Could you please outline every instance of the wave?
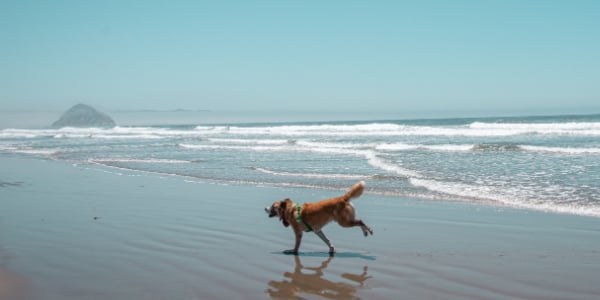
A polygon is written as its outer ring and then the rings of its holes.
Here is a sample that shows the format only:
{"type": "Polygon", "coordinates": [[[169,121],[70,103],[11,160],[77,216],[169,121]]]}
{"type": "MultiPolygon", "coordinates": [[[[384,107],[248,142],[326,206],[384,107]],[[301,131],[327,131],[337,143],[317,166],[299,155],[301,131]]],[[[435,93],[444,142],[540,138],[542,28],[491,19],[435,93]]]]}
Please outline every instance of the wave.
{"type": "Polygon", "coordinates": [[[495,137],[525,135],[574,135],[593,136],[600,135],[600,122],[562,123],[490,123],[475,122],[467,125],[450,125],[428,126],[407,125],[391,123],[378,123],[347,125],[333,125],[329,124],[317,125],[291,125],[242,127],[236,126],[196,126],[196,131],[208,134],[220,134],[225,133],[238,135],[263,136],[377,136],[385,137],[394,136],[450,136],[495,137]]]}
{"type": "Polygon", "coordinates": [[[271,146],[249,146],[243,145],[245,146],[239,145],[209,145],[201,144],[203,145],[193,144],[179,143],[178,146],[185,149],[200,150],[222,150],[245,151],[268,152],[282,152],[296,151],[295,149],[291,148],[271,146]]]}
{"type": "Polygon", "coordinates": [[[417,172],[404,168],[400,165],[396,163],[393,163],[380,157],[376,152],[372,151],[367,151],[364,155],[370,165],[381,170],[395,174],[405,178],[411,178],[409,177],[419,178],[423,176],[417,172]]]}
{"type": "Polygon", "coordinates": [[[378,144],[372,143],[359,143],[337,142],[338,143],[330,142],[318,142],[302,140],[297,140],[296,143],[297,145],[308,148],[321,149],[329,149],[352,150],[365,150],[374,149],[378,144]]]}
{"type": "Polygon", "coordinates": [[[474,144],[471,150],[476,151],[517,151],[540,152],[544,152],[561,154],[578,155],[582,155],[591,154],[593,155],[600,154],[600,148],[588,148],[566,147],[543,146],[527,145],[521,145],[510,143],[500,143],[496,144],[492,143],[474,144]]]}
{"type": "Polygon", "coordinates": [[[263,173],[278,176],[304,177],[305,178],[314,178],[337,179],[364,179],[370,177],[366,175],[350,174],[334,174],[312,173],[297,173],[291,172],[275,171],[264,168],[258,167],[250,167],[249,169],[257,171],[263,173]]]}
{"type": "Polygon", "coordinates": [[[462,145],[447,144],[433,145],[417,144],[395,143],[387,143],[385,144],[380,144],[375,146],[375,150],[390,151],[407,151],[422,150],[437,151],[458,152],[471,151],[475,145],[468,145],[470,144],[462,145]]]}
{"type": "Polygon", "coordinates": [[[416,144],[394,143],[384,144],[376,145],[374,149],[382,151],[414,151],[418,150],[446,152],[469,152],[473,151],[478,152],[494,152],[517,151],[540,152],[545,152],[562,154],[581,155],[591,154],[592,155],[600,154],[600,148],[559,147],[547,146],[521,145],[514,143],[490,143],[468,144],[459,144],[455,145],[451,144],[432,145],[416,144]]]}
{"type": "Polygon", "coordinates": [[[381,157],[376,151],[368,150],[356,149],[347,144],[313,143],[304,144],[298,141],[298,145],[289,145],[284,147],[280,146],[257,146],[207,145],[183,144],[178,144],[178,146],[186,149],[209,150],[225,150],[248,151],[271,152],[279,151],[288,152],[301,152],[329,154],[337,154],[364,157],[370,165],[378,169],[398,175],[402,177],[422,177],[419,173],[402,167],[397,163],[391,162],[381,157]]]}
{"type": "Polygon", "coordinates": [[[417,126],[412,126],[389,123],[374,123],[370,124],[348,125],[305,125],[289,126],[285,125],[277,126],[251,127],[223,126],[212,127],[200,126],[196,127],[197,131],[207,134],[220,134],[224,133],[236,135],[249,136],[290,136],[294,137],[303,136],[335,136],[342,137],[346,136],[369,137],[380,136],[384,137],[393,136],[443,135],[468,135],[465,129],[441,127],[417,126]]]}
{"type": "Polygon", "coordinates": [[[467,127],[474,129],[514,129],[534,131],[557,130],[600,130],[600,122],[568,122],[546,123],[501,123],[473,122],[467,127]]]}
{"type": "Polygon", "coordinates": [[[365,156],[365,150],[356,149],[342,144],[333,144],[321,143],[299,142],[271,145],[220,145],[194,144],[180,143],[177,145],[181,148],[203,150],[223,150],[246,151],[269,152],[300,152],[311,153],[336,154],[358,156],[365,156]]]}
{"type": "MultiPolygon", "coordinates": [[[[600,122],[539,123],[496,123],[474,122],[466,125],[414,125],[391,123],[342,124],[298,125],[235,126],[197,126],[193,128],[185,129],[178,127],[116,127],[108,129],[104,128],[78,128],[68,127],[57,129],[6,129],[0,130],[0,138],[41,138],[45,137],[64,138],[133,139],[149,139],[187,137],[210,137],[216,135],[260,136],[282,137],[321,136],[327,137],[331,136],[344,137],[352,136],[359,137],[428,136],[442,136],[489,137],[501,137],[523,135],[567,135],[600,136],[600,122]]],[[[230,139],[229,142],[239,142],[244,139],[230,139]]],[[[273,144],[281,141],[272,140],[273,144]]],[[[226,138],[220,142],[228,142],[226,138]]],[[[291,140],[287,138],[282,140],[291,140]]]]}
{"type": "Polygon", "coordinates": [[[600,154],[600,148],[585,148],[563,147],[551,147],[539,146],[521,145],[520,148],[527,151],[540,152],[545,152],[563,154],[581,155],[590,154],[596,155],[600,154]]]}
{"type": "Polygon", "coordinates": [[[474,145],[424,145],[420,144],[388,143],[383,144],[371,143],[341,143],[317,142],[302,140],[265,140],[243,139],[208,139],[209,142],[220,142],[224,144],[189,144],[183,143],[179,144],[180,147],[192,149],[212,149],[235,150],[274,151],[295,151],[341,154],[350,154],[364,156],[368,150],[395,151],[420,150],[443,151],[469,151],[473,150],[474,145]]]}
{"type": "Polygon", "coordinates": [[[162,139],[167,137],[153,134],[91,134],[87,135],[77,134],[61,134],[63,133],[52,136],[55,138],[64,138],[66,139],[71,138],[75,139],[76,138],[102,139],[110,140],[115,139],[141,139],[145,140],[150,139],[162,139]]]}
{"type": "MultiPolygon", "coordinates": [[[[186,178],[185,182],[195,183],[199,180],[204,181],[227,185],[232,184],[247,184],[255,186],[265,186],[282,187],[303,188],[329,190],[337,190],[344,191],[348,188],[345,186],[336,187],[329,185],[322,185],[310,184],[295,182],[268,182],[249,179],[221,179],[208,176],[202,176],[191,174],[174,173],[155,170],[147,170],[123,166],[119,166],[103,163],[101,162],[89,161],[90,163],[118,170],[132,171],[158,175],[163,176],[186,178]]],[[[120,173],[114,173],[118,175],[132,175],[120,173]]],[[[91,170],[95,169],[89,168],[91,170]]]]}
{"type": "Polygon", "coordinates": [[[283,145],[294,144],[298,141],[290,139],[244,139],[222,138],[208,138],[207,141],[216,143],[233,144],[247,144],[270,145],[283,145]]]}
{"type": "Polygon", "coordinates": [[[371,123],[369,124],[341,125],[326,124],[316,125],[287,125],[265,126],[250,126],[246,127],[242,126],[198,126],[194,129],[201,132],[212,133],[216,132],[221,133],[225,132],[233,134],[252,135],[317,135],[337,132],[341,134],[348,133],[365,133],[388,132],[397,131],[407,126],[390,123],[371,123]]]}
{"type": "Polygon", "coordinates": [[[600,122],[571,122],[549,123],[496,123],[474,122],[467,127],[470,129],[478,131],[503,132],[509,135],[537,134],[544,135],[578,135],[591,136],[600,135],[600,122]]]}
{"type": "Polygon", "coordinates": [[[49,157],[57,154],[64,150],[61,149],[45,149],[43,148],[37,149],[26,146],[4,145],[0,144],[0,152],[15,153],[33,155],[38,155],[45,156],[49,157]]]}
{"type": "Polygon", "coordinates": [[[126,158],[93,158],[88,160],[89,162],[102,164],[109,163],[143,163],[166,164],[178,164],[191,163],[193,162],[188,160],[166,159],[161,159],[157,158],[153,159],[148,159],[126,158]]]}
{"type": "MultiPolygon", "coordinates": [[[[46,156],[50,157],[59,153],[60,153],[60,150],[56,149],[13,149],[6,152],[18,153],[22,154],[35,155],[39,155],[46,156]]],[[[1,149],[0,149],[1,152],[3,150],[1,149]]]]}
{"type": "Polygon", "coordinates": [[[516,144],[510,143],[480,143],[482,144],[477,144],[472,146],[471,150],[474,151],[484,151],[496,152],[501,151],[499,152],[508,151],[521,151],[523,150],[522,146],[516,144]]]}
{"type": "Polygon", "coordinates": [[[193,130],[180,130],[168,128],[148,127],[125,127],[103,128],[84,128],[64,127],[59,129],[6,129],[0,130],[0,138],[10,139],[13,138],[46,138],[69,139],[79,139],[83,138],[92,139],[153,139],[179,137],[193,137],[201,135],[193,130]]]}
{"type": "Polygon", "coordinates": [[[550,201],[534,201],[530,199],[521,199],[516,195],[524,193],[520,190],[516,190],[513,194],[505,188],[496,188],[488,186],[477,186],[461,183],[453,183],[421,178],[410,178],[409,181],[412,185],[424,188],[430,191],[436,192],[453,196],[468,200],[472,200],[494,204],[498,203],[512,207],[559,213],[587,216],[600,217],[600,207],[593,205],[589,205],[569,203],[558,203],[550,201]]]}

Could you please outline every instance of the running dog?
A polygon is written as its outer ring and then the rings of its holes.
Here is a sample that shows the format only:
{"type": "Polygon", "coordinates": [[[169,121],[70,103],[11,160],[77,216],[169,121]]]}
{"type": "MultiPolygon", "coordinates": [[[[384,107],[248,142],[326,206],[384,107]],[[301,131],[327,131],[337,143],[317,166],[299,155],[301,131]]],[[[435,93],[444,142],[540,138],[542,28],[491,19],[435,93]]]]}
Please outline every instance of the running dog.
{"type": "Polygon", "coordinates": [[[285,227],[291,226],[295,235],[295,245],[293,249],[285,250],[284,253],[289,254],[298,254],[303,232],[308,232],[313,231],[329,248],[329,254],[335,253],[334,247],[322,231],[323,227],[333,220],[343,227],[349,227],[360,226],[365,237],[373,234],[373,230],[363,223],[363,221],[355,218],[355,209],[350,200],[361,196],[364,190],[365,183],[361,181],[350,188],[348,192],[342,196],[326,199],[318,202],[312,203],[297,204],[289,199],[274,202],[270,207],[266,207],[265,210],[269,217],[273,217],[278,216],[285,227]]]}

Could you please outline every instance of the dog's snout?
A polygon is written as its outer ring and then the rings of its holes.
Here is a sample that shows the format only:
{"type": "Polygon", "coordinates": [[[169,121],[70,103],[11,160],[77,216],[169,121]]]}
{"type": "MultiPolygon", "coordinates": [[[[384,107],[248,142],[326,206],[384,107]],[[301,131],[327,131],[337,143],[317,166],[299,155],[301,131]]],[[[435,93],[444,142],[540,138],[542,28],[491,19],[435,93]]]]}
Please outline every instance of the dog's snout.
{"type": "Polygon", "coordinates": [[[268,206],[270,207],[265,207],[265,211],[268,215],[269,218],[273,217],[277,215],[277,213],[274,207],[272,206],[268,206]]]}

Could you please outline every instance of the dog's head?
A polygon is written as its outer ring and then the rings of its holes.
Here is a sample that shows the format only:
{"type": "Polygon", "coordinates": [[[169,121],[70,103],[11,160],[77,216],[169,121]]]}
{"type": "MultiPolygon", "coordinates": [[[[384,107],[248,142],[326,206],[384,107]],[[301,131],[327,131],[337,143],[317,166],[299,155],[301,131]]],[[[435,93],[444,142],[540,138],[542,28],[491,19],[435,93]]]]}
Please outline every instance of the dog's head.
{"type": "Polygon", "coordinates": [[[265,208],[265,210],[269,217],[270,218],[277,216],[279,217],[285,227],[287,227],[291,224],[286,220],[286,210],[290,207],[292,206],[292,201],[289,199],[284,199],[286,200],[278,201],[274,202],[271,206],[265,208]]]}

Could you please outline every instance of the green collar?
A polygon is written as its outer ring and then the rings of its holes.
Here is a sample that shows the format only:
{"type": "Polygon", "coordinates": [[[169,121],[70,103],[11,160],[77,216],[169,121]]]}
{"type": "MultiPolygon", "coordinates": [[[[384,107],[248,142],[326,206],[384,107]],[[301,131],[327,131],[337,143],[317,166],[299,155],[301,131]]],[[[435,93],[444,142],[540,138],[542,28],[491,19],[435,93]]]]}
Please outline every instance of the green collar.
{"type": "Polygon", "coordinates": [[[313,230],[312,227],[301,218],[301,205],[294,203],[294,208],[295,206],[297,210],[296,221],[298,223],[303,223],[306,228],[305,232],[310,232],[313,230]]]}

